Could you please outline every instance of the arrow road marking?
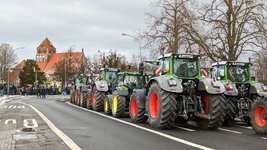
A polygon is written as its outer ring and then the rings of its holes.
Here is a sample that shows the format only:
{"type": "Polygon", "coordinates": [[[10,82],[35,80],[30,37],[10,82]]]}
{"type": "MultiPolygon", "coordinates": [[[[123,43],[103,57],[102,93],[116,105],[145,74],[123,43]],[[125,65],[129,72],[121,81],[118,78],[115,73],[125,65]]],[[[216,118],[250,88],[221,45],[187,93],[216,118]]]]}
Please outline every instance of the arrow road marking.
{"type": "Polygon", "coordinates": [[[71,105],[80,109],[93,113],[104,117],[107,118],[114,120],[121,123],[126,124],[133,127],[150,132],[155,134],[172,140],[187,145],[200,149],[205,150],[213,150],[212,148],[206,147],[189,141],[179,138],[173,136],[160,132],[150,129],[140,126],[136,124],[130,123],[116,118],[102,114],[101,113],[90,110],[83,108],[80,107],[75,105],[68,102],[66,103],[70,105],[71,105]]]}
{"type": "Polygon", "coordinates": [[[75,150],[81,150],[81,148],[75,143],[65,134],[60,130],[47,118],[37,109],[34,107],[32,105],[21,102],[19,102],[30,107],[42,118],[51,129],[54,132],[68,145],[70,149],[75,150]]]}

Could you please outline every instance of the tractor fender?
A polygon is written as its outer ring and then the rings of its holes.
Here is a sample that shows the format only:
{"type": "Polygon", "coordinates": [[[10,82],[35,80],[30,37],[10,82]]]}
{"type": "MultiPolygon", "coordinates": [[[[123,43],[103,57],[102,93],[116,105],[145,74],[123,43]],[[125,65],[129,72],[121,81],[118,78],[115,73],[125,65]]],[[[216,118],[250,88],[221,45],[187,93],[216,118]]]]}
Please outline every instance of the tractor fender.
{"type": "Polygon", "coordinates": [[[264,91],[263,86],[265,84],[261,83],[254,83],[252,84],[251,84],[249,93],[250,92],[252,94],[256,94],[264,91]]]}
{"type": "Polygon", "coordinates": [[[99,91],[108,91],[108,86],[107,81],[96,81],[95,84],[95,88],[99,91]]]}
{"type": "Polygon", "coordinates": [[[209,78],[202,78],[201,80],[200,78],[198,89],[200,91],[206,91],[210,94],[221,94],[225,92],[225,88],[223,84],[219,81],[214,81],[213,79],[209,78]]]}
{"type": "Polygon", "coordinates": [[[128,96],[129,95],[128,88],[127,88],[124,90],[122,90],[120,86],[118,87],[116,87],[116,91],[118,92],[118,95],[123,96],[128,96]]]}
{"type": "Polygon", "coordinates": [[[231,96],[237,96],[238,95],[238,91],[236,87],[235,83],[221,82],[224,86],[225,88],[224,95],[231,96]],[[227,89],[227,87],[225,87],[230,85],[232,88],[233,89],[227,89]]]}
{"type": "Polygon", "coordinates": [[[158,84],[163,90],[174,93],[182,93],[183,91],[182,80],[180,79],[178,79],[172,76],[159,76],[155,77],[151,79],[150,80],[147,85],[147,89],[146,90],[148,91],[150,86],[153,82],[157,82],[158,84]],[[173,85],[169,85],[172,83],[177,83],[173,85]]]}
{"type": "Polygon", "coordinates": [[[250,90],[250,94],[258,94],[260,96],[267,98],[267,91],[265,91],[263,87],[265,85],[262,83],[253,83],[252,85],[251,83],[250,90]]]}
{"type": "Polygon", "coordinates": [[[146,90],[144,89],[136,89],[132,92],[135,93],[136,93],[137,97],[138,104],[140,105],[140,108],[145,108],[146,106],[146,90]]]}

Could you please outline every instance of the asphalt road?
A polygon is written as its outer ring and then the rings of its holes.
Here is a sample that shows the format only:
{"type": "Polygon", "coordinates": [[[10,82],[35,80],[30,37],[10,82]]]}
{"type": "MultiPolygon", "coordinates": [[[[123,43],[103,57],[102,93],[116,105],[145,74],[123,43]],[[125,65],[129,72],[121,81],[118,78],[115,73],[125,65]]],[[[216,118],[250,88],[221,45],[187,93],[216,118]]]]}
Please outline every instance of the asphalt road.
{"type": "Polygon", "coordinates": [[[253,149],[262,150],[267,149],[267,136],[264,137],[260,135],[255,134],[251,127],[238,123],[230,126],[222,127],[217,130],[202,130],[191,124],[176,127],[171,130],[156,130],[152,129],[146,124],[132,124],[129,118],[125,118],[118,120],[111,117],[105,117],[102,113],[99,114],[76,107],[68,103],[63,101],[61,96],[49,96],[45,99],[39,99],[35,97],[17,98],[13,100],[17,102],[21,101],[31,105],[38,109],[41,112],[58,128],[76,143],[81,149],[92,150],[160,150],[195,149],[199,148],[204,149],[211,149],[244,150],[248,149],[249,150],[253,149]]]}

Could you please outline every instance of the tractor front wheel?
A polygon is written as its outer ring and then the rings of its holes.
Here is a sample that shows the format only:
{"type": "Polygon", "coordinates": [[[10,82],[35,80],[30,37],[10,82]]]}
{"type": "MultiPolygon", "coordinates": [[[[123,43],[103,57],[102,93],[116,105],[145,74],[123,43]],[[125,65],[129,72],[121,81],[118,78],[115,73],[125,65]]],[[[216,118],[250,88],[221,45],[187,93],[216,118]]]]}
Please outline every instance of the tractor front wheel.
{"type": "Polygon", "coordinates": [[[105,114],[106,114],[110,115],[111,113],[111,106],[109,101],[109,97],[108,99],[107,95],[104,101],[104,110],[105,114]]]}
{"type": "Polygon", "coordinates": [[[252,127],[256,133],[261,134],[266,134],[267,132],[267,100],[262,98],[259,98],[253,102],[251,109],[251,123],[252,127]]]}
{"type": "Polygon", "coordinates": [[[103,105],[105,97],[106,97],[105,92],[99,91],[95,89],[92,94],[92,106],[94,111],[103,111],[103,105]]]}
{"type": "Polygon", "coordinates": [[[92,109],[92,107],[91,98],[89,93],[87,93],[86,96],[86,108],[90,110],[92,109]]]}
{"type": "Polygon", "coordinates": [[[125,116],[126,102],[126,97],[124,96],[119,95],[117,91],[115,91],[113,92],[112,101],[112,115],[117,118],[120,118],[125,116]]]}
{"type": "Polygon", "coordinates": [[[233,122],[236,115],[238,111],[237,102],[238,101],[237,98],[233,97],[227,97],[226,111],[226,115],[224,119],[223,125],[227,125],[233,122]]]}
{"type": "Polygon", "coordinates": [[[132,121],[136,123],[143,123],[147,121],[147,116],[145,116],[145,107],[141,107],[139,103],[137,94],[135,93],[133,93],[130,98],[130,100],[129,113],[132,121]]]}
{"type": "Polygon", "coordinates": [[[151,126],[152,127],[162,129],[167,129],[172,127],[175,121],[177,108],[176,96],[175,93],[168,92],[163,90],[158,84],[159,83],[155,82],[153,83],[152,83],[149,89],[147,104],[148,114],[149,123],[151,126]]]}
{"type": "Polygon", "coordinates": [[[210,118],[209,119],[203,118],[197,118],[196,123],[197,121],[198,126],[203,129],[215,129],[222,125],[225,116],[226,104],[225,97],[222,95],[214,95],[206,93],[205,94],[201,96],[202,107],[205,115],[209,115],[210,118]]]}

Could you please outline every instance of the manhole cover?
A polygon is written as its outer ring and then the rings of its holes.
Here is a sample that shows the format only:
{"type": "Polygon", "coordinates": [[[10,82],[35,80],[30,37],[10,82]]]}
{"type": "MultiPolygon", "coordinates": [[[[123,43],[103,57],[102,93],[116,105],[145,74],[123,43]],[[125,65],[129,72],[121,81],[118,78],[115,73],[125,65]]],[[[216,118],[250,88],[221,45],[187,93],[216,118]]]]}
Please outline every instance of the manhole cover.
{"type": "Polygon", "coordinates": [[[33,132],[36,131],[32,128],[21,128],[20,131],[23,132],[33,132]]]}
{"type": "Polygon", "coordinates": [[[16,131],[16,134],[13,135],[13,139],[18,140],[26,140],[33,139],[37,139],[37,137],[34,133],[35,130],[32,128],[21,128],[21,129],[16,131]]]}

